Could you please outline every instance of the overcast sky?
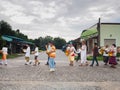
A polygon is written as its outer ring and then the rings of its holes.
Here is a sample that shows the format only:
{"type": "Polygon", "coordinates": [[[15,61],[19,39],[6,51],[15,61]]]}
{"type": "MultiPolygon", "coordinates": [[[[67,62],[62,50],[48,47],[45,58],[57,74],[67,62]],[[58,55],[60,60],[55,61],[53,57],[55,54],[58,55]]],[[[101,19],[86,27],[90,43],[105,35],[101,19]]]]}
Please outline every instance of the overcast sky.
{"type": "Polygon", "coordinates": [[[12,27],[14,30],[19,29],[21,30],[19,31],[29,36],[27,37],[33,39],[37,38],[41,36],[44,37],[48,35],[54,37],[61,37],[67,40],[73,40],[79,37],[80,37],[81,31],[90,27],[98,22],[98,18],[101,17],[101,21],[104,22],[120,22],[120,0],[0,0],[0,20],[4,20],[8,22],[12,27]]]}

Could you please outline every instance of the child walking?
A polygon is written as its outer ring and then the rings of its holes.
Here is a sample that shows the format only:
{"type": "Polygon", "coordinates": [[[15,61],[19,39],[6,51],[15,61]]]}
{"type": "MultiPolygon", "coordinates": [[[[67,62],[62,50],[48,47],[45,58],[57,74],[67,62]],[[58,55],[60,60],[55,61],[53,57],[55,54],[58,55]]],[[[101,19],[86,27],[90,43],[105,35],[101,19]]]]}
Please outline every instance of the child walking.
{"type": "Polygon", "coordinates": [[[30,62],[29,63],[30,59],[30,46],[28,45],[26,45],[27,49],[26,48],[25,60],[26,60],[25,65],[28,65],[30,62]]]}
{"type": "Polygon", "coordinates": [[[7,66],[7,61],[8,49],[6,46],[4,46],[1,51],[2,53],[2,60],[0,64],[3,65],[3,64],[7,66]]]}
{"type": "Polygon", "coordinates": [[[37,46],[36,44],[34,52],[32,53],[34,53],[34,57],[35,61],[34,66],[41,64],[40,63],[39,59],[38,61],[39,50],[37,46]]]}

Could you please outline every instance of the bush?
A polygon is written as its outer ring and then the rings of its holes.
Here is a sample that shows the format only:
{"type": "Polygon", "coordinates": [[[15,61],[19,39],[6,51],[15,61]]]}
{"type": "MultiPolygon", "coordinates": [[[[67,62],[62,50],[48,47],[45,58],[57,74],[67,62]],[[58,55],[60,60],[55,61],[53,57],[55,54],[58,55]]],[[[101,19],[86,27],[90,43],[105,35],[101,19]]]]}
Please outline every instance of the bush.
{"type": "MultiPolygon", "coordinates": [[[[96,60],[103,61],[103,57],[104,56],[100,55],[96,58],[98,59],[96,60]]],[[[88,55],[87,60],[92,60],[93,58],[93,56],[89,56],[88,55]]]]}

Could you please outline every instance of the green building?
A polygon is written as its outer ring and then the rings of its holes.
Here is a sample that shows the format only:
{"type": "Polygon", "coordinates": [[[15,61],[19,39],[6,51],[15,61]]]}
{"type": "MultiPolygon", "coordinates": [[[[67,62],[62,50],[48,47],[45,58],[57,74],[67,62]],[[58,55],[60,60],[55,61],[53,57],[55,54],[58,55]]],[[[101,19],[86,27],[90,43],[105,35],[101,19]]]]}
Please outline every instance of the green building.
{"type": "Polygon", "coordinates": [[[98,43],[98,46],[101,47],[106,45],[110,45],[109,46],[113,44],[116,44],[117,47],[120,47],[120,23],[101,23],[99,18],[99,22],[96,24],[92,26],[88,29],[84,30],[81,35],[80,38],[86,40],[86,41],[88,48],[88,52],[91,52],[93,47],[94,43],[98,43]]]}

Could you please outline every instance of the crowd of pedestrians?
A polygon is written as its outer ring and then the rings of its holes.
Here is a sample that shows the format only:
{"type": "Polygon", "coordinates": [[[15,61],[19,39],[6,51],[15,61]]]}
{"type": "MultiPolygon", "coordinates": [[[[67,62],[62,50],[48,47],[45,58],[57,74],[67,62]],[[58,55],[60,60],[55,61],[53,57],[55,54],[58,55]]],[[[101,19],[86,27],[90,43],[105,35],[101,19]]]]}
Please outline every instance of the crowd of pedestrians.
{"type": "MultiPolygon", "coordinates": [[[[103,65],[107,65],[109,64],[111,68],[116,68],[117,62],[116,57],[117,53],[117,49],[115,44],[113,44],[110,46],[106,45],[105,47],[99,48],[98,47],[97,43],[94,43],[94,46],[92,50],[92,61],[90,65],[92,67],[94,66],[94,62],[96,62],[96,66],[99,66],[99,62],[98,62],[97,58],[101,53],[103,56],[103,61],[105,64],[103,65]]],[[[78,57],[77,60],[77,62],[80,58],[80,62],[79,66],[89,66],[89,64],[87,58],[87,46],[85,41],[83,40],[81,43],[81,47],[79,46],[76,50],[72,43],[70,43],[68,44],[66,49],[65,52],[66,56],[68,57],[69,63],[70,66],[74,66],[74,62],[76,57],[78,57]]],[[[46,65],[49,65],[50,72],[54,72],[55,70],[55,66],[56,64],[54,58],[55,60],[56,54],[56,49],[55,45],[51,42],[50,42],[45,46],[46,48],[46,53],[48,57],[48,61],[47,59],[46,65]]],[[[32,54],[34,54],[34,62],[30,61],[30,56],[31,52],[30,47],[29,45],[26,45],[26,49],[24,50],[25,54],[25,65],[32,64],[32,62],[34,66],[36,66],[40,64],[40,61],[38,60],[39,52],[38,46],[36,44],[34,51],[32,51],[32,54]]],[[[0,65],[7,65],[7,61],[8,49],[5,45],[0,52],[1,54],[2,52],[2,59],[0,65]]]]}
{"type": "MultiPolygon", "coordinates": [[[[101,48],[98,47],[97,43],[94,43],[94,45],[92,51],[92,61],[90,65],[92,67],[94,66],[94,62],[96,62],[96,66],[99,66],[99,63],[97,58],[99,57],[97,56],[102,56],[103,54],[103,61],[105,64],[103,65],[108,65],[109,63],[110,67],[115,68],[116,68],[117,63],[118,65],[117,61],[117,57],[116,59],[117,53],[117,49],[115,44],[113,44],[110,46],[107,45],[101,48]]],[[[66,56],[67,55],[70,62],[70,66],[73,66],[74,60],[75,62],[75,57],[77,57],[76,60],[77,62],[80,58],[80,65],[78,66],[88,66],[89,64],[87,60],[87,47],[85,42],[84,40],[80,43],[82,43],[81,47],[79,47],[78,46],[77,51],[72,44],[68,44],[67,48],[65,52],[66,56]]]]}

